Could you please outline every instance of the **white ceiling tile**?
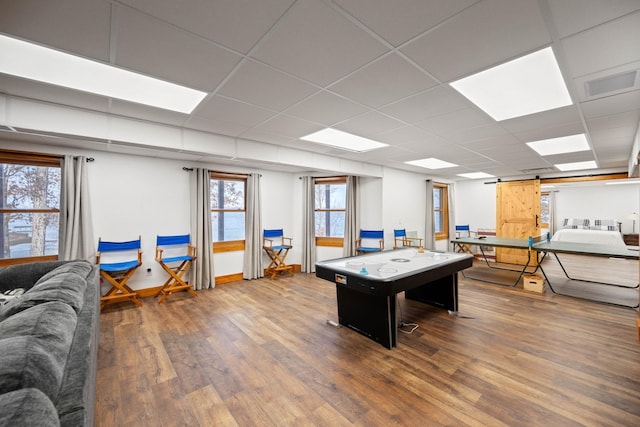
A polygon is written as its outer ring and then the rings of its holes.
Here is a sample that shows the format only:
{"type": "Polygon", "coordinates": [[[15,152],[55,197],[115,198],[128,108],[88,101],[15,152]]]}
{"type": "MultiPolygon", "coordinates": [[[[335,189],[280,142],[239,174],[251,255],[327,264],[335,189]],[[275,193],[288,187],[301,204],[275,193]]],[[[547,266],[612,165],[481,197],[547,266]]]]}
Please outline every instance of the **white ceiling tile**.
{"type": "Polygon", "coordinates": [[[640,12],[638,12],[598,26],[562,40],[563,51],[572,77],[577,77],[593,73],[640,60],[640,12]]]}
{"type": "Polygon", "coordinates": [[[438,86],[402,100],[385,106],[379,110],[408,123],[415,123],[436,116],[464,109],[469,107],[469,102],[456,91],[447,86],[438,86]]]}
{"type": "Polygon", "coordinates": [[[245,127],[252,127],[266,120],[276,114],[275,112],[250,104],[219,96],[213,96],[211,99],[203,101],[203,104],[198,107],[194,114],[194,116],[206,119],[218,120],[241,125],[245,127]]]}
{"type": "Polygon", "coordinates": [[[255,127],[254,130],[263,131],[296,139],[317,131],[322,128],[320,125],[289,116],[280,114],[273,117],[267,121],[255,127]]]}
{"type": "Polygon", "coordinates": [[[640,108],[640,90],[635,91],[585,102],[580,105],[585,116],[585,117],[590,118],[626,112],[629,111],[638,111],[640,108]]]}
{"type": "Polygon", "coordinates": [[[0,32],[11,35],[81,56],[91,58],[105,62],[109,62],[109,39],[111,20],[111,8],[110,3],[100,0],[69,0],[62,2],[34,0],[2,0],[0,11],[0,32]]]}
{"type": "Polygon", "coordinates": [[[375,108],[407,97],[415,93],[420,92],[438,84],[423,72],[396,54],[389,54],[371,63],[335,84],[331,85],[329,89],[345,96],[355,101],[375,108]]]}
{"type": "Polygon", "coordinates": [[[501,126],[509,132],[520,133],[533,130],[537,131],[551,127],[556,128],[562,125],[572,125],[580,133],[585,132],[582,128],[580,115],[578,109],[575,105],[568,106],[524,116],[499,122],[501,126]]]}
{"type": "Polygon", "coordinates": [[[326,126],[330,126],[337,122],[353,117],[366,111],[366,107],[360,105],[338,95],[325,91],[320,91],[290,108],[286,110],[286,114],[294,116],[310,121],[322,124],[326,126]]]}
{"type": "Polygon", "coordinates": [[[185,123],[185,127],[192,129],[197,130],[235,137],[247,130],[247,126],[241,125],[237,123],[226,122],[219,120],[206,118],[198,116],[191,116],[185,123]]]}
{"type": "Polygon", "coordinates": [[[605,1],[599,0],[548,0],[550,9],[552,10],[553,22],[558,32],[559,37],[563,38],[600,24],[611,20],[640,9],[640,3],[636,0],[609,0],[605,1]]]}
{"type": "Polygon", "coordinates": [[[244,53],[248,52],[263,35],[295,0],[272,0],[268,1],[242,0],[219,0],[213,1],[191,0],[122,0],[122,2],[172,24],[233,49],[244,53]]]}
{"type": "Polygon", "coordinates": [[[458,133],[462,130],[469,129],[485,125],[489,125],[495,122],[486,115],[473,107],[464,109],[432,117],[426,120],[414,124],[426,130],[442,136],[458,133]]]}
{"type": "Polygon", "coordinates": [[[398,3],[386,0],[333,0],[349,13],[392,45],[397,46],[440,23],[473,3],[476,0],[404,0],[401,8],[398,3]]]}
{"type": "Polygon", "coordinates": [[[137,12],[124,9],[119,13],[115,63],[125,68],[141,71],[146,74],[197,89],[211,92],[238,63],[241,57],[201,39],[192,36],[165,23],[154,20],[137,12]]]}
{"type": "Polygon", "coordinates": [[[402,48],[403,52],[443,82],[448,82],[490,67],[538,49],[552,42],[548,33],[537,2],[526,0],[486,0],[477,3],[461,12],[452,19],[402,48]]]}
{"type": "Polygon", "coordinates": [[[386,48],[364,31],[324,3],[311,0],[299,0],[281,19],[253,54],[254,57],[279,69],[286,70],[297,76],[319,85],[324,86],[353,71],[384,53],[386,48]]]}
{"type": "Polygon", "coordinates": [[[404,125],[403,123],[377,112],[373,111],[355,117],[342,122],[334,127],[337,129],[360,136],[373,139],[375,140],[377,135],[395,129],[404,125]]]}
{"type": "Polygon", "coordinates": [[[219,91],[220,94],[238,100],[255,104],[259,106],[280,111],[300,101],[315,92],[316,88],[303,82],[255,61],[245,61],[219,91]]]}

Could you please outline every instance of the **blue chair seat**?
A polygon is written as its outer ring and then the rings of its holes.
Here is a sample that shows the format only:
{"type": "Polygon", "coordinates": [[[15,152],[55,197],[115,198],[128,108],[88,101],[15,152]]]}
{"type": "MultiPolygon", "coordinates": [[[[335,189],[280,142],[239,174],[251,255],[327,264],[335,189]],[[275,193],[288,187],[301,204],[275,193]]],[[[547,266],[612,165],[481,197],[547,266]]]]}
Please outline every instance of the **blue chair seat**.
{"type": "Polygon", "coordinates": [[[137,260],[133,261],[129,261],[114,263],[99,264],[101,270],[111,272],[116,272],[129,270],[138,266],[138,261],[137,260]]]}
{"type": "Polygon", "coordinates": [[[185,261],[189,261],[193,260],[193,257],[186,255],[182,256],[178,256],[163,258],[162,259],[163,262],[168,263],[185,261]]]}

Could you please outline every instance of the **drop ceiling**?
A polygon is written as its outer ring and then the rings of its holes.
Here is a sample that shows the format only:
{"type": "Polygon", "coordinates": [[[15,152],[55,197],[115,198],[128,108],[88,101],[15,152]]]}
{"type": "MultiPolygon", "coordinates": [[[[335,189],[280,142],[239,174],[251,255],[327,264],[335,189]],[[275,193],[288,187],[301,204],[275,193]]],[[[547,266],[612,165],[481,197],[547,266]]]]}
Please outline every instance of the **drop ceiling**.
{"type": "MultiPolygon", "coordinates": [[[[207,98],[190,114],[181,114],[83,93],[0,74],[0,92],[10,98],[30,100],[199,131],[345,159],[457,180],[460,173],[485,172],[502,178],[557,172],[553,163],[595,160],[599,168],[584,173],[626,170],[640,119],[640,2],[636,0],[232,0],[121,0],[2,0],[0,33],[208,92],[207,98]],[[497,122],[451,88],[448,83],[551,45],[574,103],[568,107],[497,122]],[[388,144],[385,148],[362,153],[343,151],[298,139],[328,126],[388,144]],[[524,143],[575,134],[585,132],[591,151],[568,155],[541,157],[524,143]],[[432,156],[459,166],[429,171],[404,162],[432,156]],[[621,75],[633,84],[615,84],[621,75]],[[588,89],[598,84],[596,94],[588,89]]],[[[0,128],[2,140],[30,140],[8,128],[0,128]]],[[[162,147],[146,147],[144,151],[175,158],[175,153],[164,152],[162,147]]],[[[49,139],[56,143],[83,146],[72,137],[49,139]]],[[[261,161],[248,155],[236,161],[248,167],[261,161]]],[[[206,159],[206,153],[185,153],[191,160],[206,159]]],[[[94,150],[110,143],[97,140],[86,145],[94,150]]]]}

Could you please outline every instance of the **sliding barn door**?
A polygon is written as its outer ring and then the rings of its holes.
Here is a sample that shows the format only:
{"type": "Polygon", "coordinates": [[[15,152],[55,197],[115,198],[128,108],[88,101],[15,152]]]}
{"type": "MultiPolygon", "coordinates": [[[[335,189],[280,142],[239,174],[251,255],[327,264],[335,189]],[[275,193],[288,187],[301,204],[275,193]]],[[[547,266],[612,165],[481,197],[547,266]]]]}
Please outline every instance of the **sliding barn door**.
{"type": "MultiPolygon", "coordinates": [[[[496,236],[503,237],[526,239],[530,236],[540,236],[540,181],[536,180],[501,182],[497,183],[496,196],[496,236]]],[[[496,261],[524,265],[527,260],[527,251],[523,250],[504,248],[499,248],[496,252],[496,261]]],[[[535,265],[535,257],[532,253],[531,265],[535,265]]]]}

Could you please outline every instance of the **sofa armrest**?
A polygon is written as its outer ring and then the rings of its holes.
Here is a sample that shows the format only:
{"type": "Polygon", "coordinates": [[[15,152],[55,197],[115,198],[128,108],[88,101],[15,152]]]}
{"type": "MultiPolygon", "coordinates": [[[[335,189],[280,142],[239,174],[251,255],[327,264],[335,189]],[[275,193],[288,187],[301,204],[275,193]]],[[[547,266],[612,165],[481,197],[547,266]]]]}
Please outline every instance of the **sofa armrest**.
{"type": "Polygon", "coordinates": [[[0,268],[0,293],[12,289],[20,288],[29,289],[45,274],[68,261],[46,261],[44,262],[35,262],[23,264],[18,264],[0,268]]]}

